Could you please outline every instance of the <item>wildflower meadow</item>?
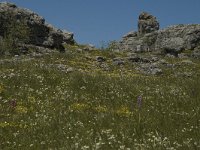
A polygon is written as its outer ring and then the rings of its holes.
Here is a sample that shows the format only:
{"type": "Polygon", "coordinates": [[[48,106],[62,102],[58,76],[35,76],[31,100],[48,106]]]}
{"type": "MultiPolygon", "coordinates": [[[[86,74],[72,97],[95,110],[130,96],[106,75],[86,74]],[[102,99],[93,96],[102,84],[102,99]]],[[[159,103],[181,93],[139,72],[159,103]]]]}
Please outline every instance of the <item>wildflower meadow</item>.
{"type": "Polygon", "coordinates": [[[73,47],[64,53],[54,52],[49,54],[35,57],[25,56],[10,58],[5,57],[0,59],[0,149],[39,150],[43,149],[54,150],[99,150],[144,150],[148,149],[157,150],[185,150],[200,149],[200,64],[198,60],[192,60],[195,64],[179,65],[182,60],[178,58],[170,59],[165,60],[171,64],[175,64],[178,68],[163,68],[163,75],[147,75],[137,72],[135,64],[127,63],[122,67],[111,64],[112,57],[122,57],[125,55],[122,51],[117,53],[106,51],[79,52],[73,47]],[[100,54],[107,59],[107,65],[110,69],[106,70],[93,59],[100,54]],[[187,70],[193,73],[192,77],[184,76],[179,76],[177,72],[183,72],[183,70],[187,70]]]}

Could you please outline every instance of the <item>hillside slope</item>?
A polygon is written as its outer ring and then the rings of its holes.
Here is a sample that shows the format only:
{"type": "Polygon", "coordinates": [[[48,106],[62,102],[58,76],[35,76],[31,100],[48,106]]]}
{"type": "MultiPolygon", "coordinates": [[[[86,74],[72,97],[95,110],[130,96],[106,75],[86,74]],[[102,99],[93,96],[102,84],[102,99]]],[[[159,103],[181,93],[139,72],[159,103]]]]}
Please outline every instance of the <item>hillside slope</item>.
{"type": "Polygon", "coordinates": [[[162,74],[153,75],[136,69],[143,65],[147,65],[147,62],[138,62],[126,61],[127,53],[95,50],[89,51],[81,51],[82,47],[74,46],[67,47],[68,51],[64,53],[52,52],[45,55],[27,56],[22,56],[15,58],[1,58],[0,63],[0,136],[1,141],[0,146],[3,149],[111,149],[199,149],[199,144],[200,132],[199,125],[200,121],[199,116],[200,100],[200,64],[199,60],[189,59],[171,58],[163,57],[161,62],[162,74]]]}
{"type": "MultiPolygon", "coordinates": [[[[193,49],[188,50],[186,48],[176,55],[173,53],[155,53],[155,51],[142,51],[138,52],[130,49],[120,49],[116,52],[115,45],[111,44],[109,48],[102,50],[89,45],[81,45],[74,43],[61,42],[56,46],[50,47],[38,44],[25,42],[26,36],[22,36],[20,45],[15,45],[15,35],[9,33],[9,37],[5,36],[0,39],[4,41],[0,45],[0,149],[23,149],[47,149],[51,150],[56,149],[72,149],[117,150],[115,149],[128,150],[149,149],[155,150],[159,149],[163,150],[167,149],[171,150],[176,149],[200,149],[200,66],[199,51],[198,46],[195,54],[193,49]],[[12,46],[12,51],[9,51],[8,47],[5,43],[12,46]],[[28,51],[23,52],[23,46],[28,47],[28,51]],[[64,51],[59,51],[59,44],[61,44],[64,51]]],[[[158,22],[154,22],[155,27],[148,28],[147,32],[141,29],[142,34],[149,34],[148,31],[157,32],[159,26],[158,22]]],[[[9,9],[16,8],[16,5],[10,5],[9,9]]],[[[23,30],[19,30],[20,37],[23,30]]],[[[49,39],[49,31],[46,38],[49,39]]],[[[2,31],[0,27],[0,36],[2,31]]],[[[0,11],[8,6],[4,7],[0,11]]]]}

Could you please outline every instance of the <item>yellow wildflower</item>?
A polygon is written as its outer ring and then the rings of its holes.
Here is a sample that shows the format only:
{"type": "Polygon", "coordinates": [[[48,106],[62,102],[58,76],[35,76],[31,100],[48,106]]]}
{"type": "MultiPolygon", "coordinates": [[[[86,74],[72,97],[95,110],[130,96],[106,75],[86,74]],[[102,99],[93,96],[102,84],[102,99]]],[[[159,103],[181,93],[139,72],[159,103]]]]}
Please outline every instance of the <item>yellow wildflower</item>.
{"type": "Polygon", "coordinates": [[[16,127],[17,125],[13,123],[5,122],[1,122],[0,124],[0,128],[11,127],[16,127]]]}
{"type": "Polygon", "coordinates": [[[71,109],[74,110],[79,110],[79,111],[88,109],[89,107],[89,105],[88,104],[80,103],[75,103],[71,105],[71,109]]]}
{"type": "Polygon", "coordinates": [[[36,100],[35,97],[31,97],[33,96],[29,97],[28,96],[28,101],[33,104],[37,101],[36,100]]]}
{"type": "Polygon", "coordinates": [[[131,112],[129,108],[125,106],[121,106],[123,107],[119,108],[116,112],[118,115],[127,116],[127,117],[131,115],[131,112]]]}
{"type": "Polygon", "coordinates": [[[95,110],[98,112],[107,112],[109,110],[104,106],[97,106],[99,107],[95,107],[95,110]]]}
{"type": "Polygon", "coordinates": [[[17,113],[24,114],[25,114],[29,111],[28,110],[26,107],[22,106],[16,106],[16,109],[15,109],[17,113]]]}

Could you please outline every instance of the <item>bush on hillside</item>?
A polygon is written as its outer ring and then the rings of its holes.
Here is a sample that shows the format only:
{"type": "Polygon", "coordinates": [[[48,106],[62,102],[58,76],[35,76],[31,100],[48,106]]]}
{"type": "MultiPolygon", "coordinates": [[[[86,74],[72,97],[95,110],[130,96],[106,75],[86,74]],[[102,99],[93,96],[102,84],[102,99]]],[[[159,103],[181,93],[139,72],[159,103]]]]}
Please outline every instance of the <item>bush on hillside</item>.
{"type": "Polygon", "coordinates": [[[3,29],[4,27],[5,31],[3,37],[0,38],[0,53],[1,55],[4,54],[14,55],[19,54],[21,53],[19,48],[25,46],[23,45],[29,42],[30,31],[26,21],[24,20],[18,20],[15,18],[11,18],[10,16],[10,19],[5,23],[3,29]]]}

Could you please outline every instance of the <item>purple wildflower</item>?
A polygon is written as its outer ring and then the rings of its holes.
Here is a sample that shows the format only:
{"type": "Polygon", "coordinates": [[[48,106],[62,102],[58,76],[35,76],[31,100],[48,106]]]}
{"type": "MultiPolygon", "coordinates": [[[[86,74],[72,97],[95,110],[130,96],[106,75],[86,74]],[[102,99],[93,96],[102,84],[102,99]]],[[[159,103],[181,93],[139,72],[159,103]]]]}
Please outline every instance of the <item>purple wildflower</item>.
{"type": "Polygon", "coordinates": [[[137,102],[138,108],[141,108],[142,102],[142,95],[140,95],[139,97],[138,95],[137,102]]]}
{"type": "Polygon", "coordinates": [[[10,101],[10,105],[13,109],[14,108],[17,106],[17,101],[14,99],[10,101]]]}

